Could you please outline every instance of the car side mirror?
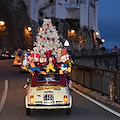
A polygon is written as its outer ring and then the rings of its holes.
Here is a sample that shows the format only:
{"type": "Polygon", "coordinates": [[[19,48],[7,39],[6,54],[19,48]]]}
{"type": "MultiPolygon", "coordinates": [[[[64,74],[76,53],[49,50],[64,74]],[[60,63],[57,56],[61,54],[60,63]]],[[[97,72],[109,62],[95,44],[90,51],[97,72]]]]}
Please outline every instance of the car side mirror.
{"type": "Polygon", "coordinates": [[[27,81],[27,85],[31,84],[30,83],[30,78],[28,76],[27,81]]]}

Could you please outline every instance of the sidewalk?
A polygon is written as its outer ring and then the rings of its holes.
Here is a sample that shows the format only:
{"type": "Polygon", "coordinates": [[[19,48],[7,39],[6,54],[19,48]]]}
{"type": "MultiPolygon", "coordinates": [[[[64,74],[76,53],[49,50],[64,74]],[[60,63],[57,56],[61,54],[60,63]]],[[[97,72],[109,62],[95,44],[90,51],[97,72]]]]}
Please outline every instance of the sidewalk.
{"type": "Polygon", "coordinates": [[[4,81],[0,80],[0,100],[1,102],[2,93],[3,95],[4,85],[4,81]]]}
{"type": "Polygon", "coordinates": [[[117,110],[115,111],[120,112],[120,105],[108,99],[104,96],[103,96],[100,94],[96,92],[82,86],[81,85],[74,82],[72,83],[73,85],[73,87],[86,95],[94,99],[107,106],[112,109],[117,110]]]}

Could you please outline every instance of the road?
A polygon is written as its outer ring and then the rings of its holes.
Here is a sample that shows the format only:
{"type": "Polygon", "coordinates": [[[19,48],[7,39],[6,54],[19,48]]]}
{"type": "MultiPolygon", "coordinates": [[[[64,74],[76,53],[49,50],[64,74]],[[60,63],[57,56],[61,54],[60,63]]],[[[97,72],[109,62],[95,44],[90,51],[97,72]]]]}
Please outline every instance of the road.
{"type": "Polygon", "coordinates": [[[19,66],[13,66],[12,64],[13,60],[11,59],[9,60],[0,60],[0,100],[1,100],[4,89],[5,80],[8,80],[8,87],[7,96],[4,105],[0,114],[0,120],[120,120],[120,118],[112,114],[93,103],[79,95],[79,94],[73,91],[71,91],[71,92],[73,99],[73,103],[71,115],[66,115],[64,110],[56,111],[58,110],[48,110],[50,111],[44,110],[38,110],[32,111],[32,115],[31,116],[27,116],[24,104],[25,89],[22,87],[25,85],[27,76],[29,76],[29,74],[25,73],[21,73],[20,70],[19,66]]]}

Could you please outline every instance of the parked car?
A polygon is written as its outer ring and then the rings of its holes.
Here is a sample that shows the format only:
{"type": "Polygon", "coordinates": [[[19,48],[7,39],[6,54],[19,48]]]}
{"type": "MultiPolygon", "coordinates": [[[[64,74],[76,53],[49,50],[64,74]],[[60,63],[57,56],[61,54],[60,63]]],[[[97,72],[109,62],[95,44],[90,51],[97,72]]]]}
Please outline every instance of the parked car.
{"type": "Polygon", "coordinates": [[[22,51],[23,50],[19,49],[15,52],[14,62],[13,60],[13,65],[22,65],[22,60],[23,58],[22,51]]]}
{"type": "Polygon", "coordinates": [[[65,74],[60,75],[57,73],[48,73],[45,75],[42,74],[38,72],[35,72],[33,75],[32,73],[30,78],[27,78],[27,85],[25,86],[26,90],[25,103],[26,110],[26,114],[29,115],[31,114],[31,110],[38,109],[47,109],[45,110],[54,109],[64,109],[66,110],[66,114],[69,115],[71,114],[72,100],[72,95],[71,97],[67,81],[66,76],[65,74]]]}
{"type": "Polygon", "coordinates": [[[9,58],[10,58],[10,54],[8,50],[4,51],[3,50],[0,54],[0,58],[4,59],[9,58]]]}

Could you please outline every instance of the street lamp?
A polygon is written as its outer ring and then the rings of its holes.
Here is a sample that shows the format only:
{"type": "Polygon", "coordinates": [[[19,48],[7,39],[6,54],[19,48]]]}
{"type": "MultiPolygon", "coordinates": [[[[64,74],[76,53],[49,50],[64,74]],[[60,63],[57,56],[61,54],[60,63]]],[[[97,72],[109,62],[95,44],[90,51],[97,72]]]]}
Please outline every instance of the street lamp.
{"type": "Polygon", "coordinates": [[[99,34],[98,30],[96,33],[97,37],[99,34]]]}
{"type": "Polygon", "coordinates": [[[101,39],[102,43],[106,42],[105,41],[105,39],[101,39]]]}
{"type": "Polygon", "coordinates": [[[2,31],[2,32],[6,29],[5,22],[4,21],[0,21],[0,31],[2,31]]]}
{"type": "Polygon", "coordinates": [[[29,33],[32,29],[31,27],[28,27],[28,28],[29,33]]]}
{"type": "Polygon", "coordinates": [[[75,30],[71,30],[71,33],[75,33],[75,30]]]}
{"type": "Polygon", "coordinates": [[[74,34],[75,36],[75,31],[76,30],[72,29],[70,30],[69,31],[69,32],[70,40],[74,34]]]}
{"type": "Polygon", "coordinates": [[[5,22],[4,21],[0,21],[0,26],[6,25],[5,24],[5,22]]]}

